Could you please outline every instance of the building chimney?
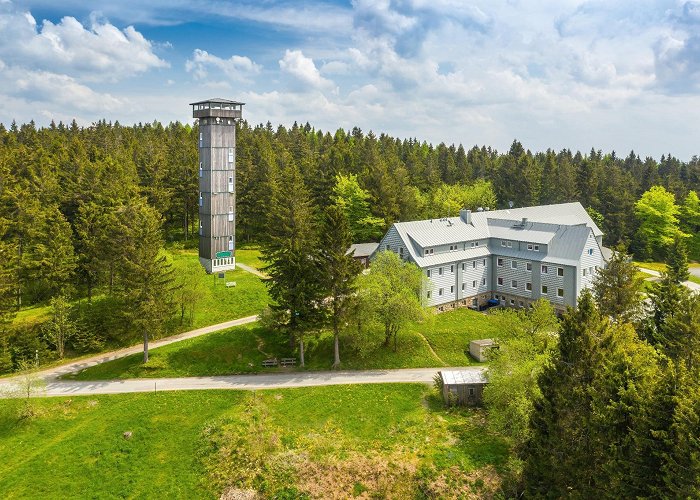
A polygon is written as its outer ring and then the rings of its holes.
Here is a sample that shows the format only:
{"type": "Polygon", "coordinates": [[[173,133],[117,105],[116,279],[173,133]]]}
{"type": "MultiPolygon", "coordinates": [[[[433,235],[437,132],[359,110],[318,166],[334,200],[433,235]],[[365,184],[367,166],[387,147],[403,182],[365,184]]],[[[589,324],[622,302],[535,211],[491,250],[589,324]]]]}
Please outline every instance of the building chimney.
{"type": "Polygon", "coordinates": [[[522,219],[522,224],[524,227],[527,223],[528,222],[528,218],[524,217],[522,219]]]}
{"type": "Polygon", "coordinates": [[[471,210],[466,209],[462,209],[461,211],[460,209],[460,216],[461,220],[467,224],[471,224],[471,210]]]}

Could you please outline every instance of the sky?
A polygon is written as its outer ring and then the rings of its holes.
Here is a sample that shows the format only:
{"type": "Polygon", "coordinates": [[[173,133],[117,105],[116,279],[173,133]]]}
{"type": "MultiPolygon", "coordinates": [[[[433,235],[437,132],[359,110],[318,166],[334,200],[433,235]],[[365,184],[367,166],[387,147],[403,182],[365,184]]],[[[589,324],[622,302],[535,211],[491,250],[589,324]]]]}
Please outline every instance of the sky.
{"type": "Polygon", "coordinates": [[[608,1],[540,0],[536,1],[382,0],[323,1],[226,0],[0,0],[0,123],[35,121],[39,125],[75,119],[84,126],[101,119],[128,124],[158,120],[192,122],[190,103],[216,96],[245,102],[244,117],[251,123],[292,124],[295,120],[332,133],[340,126],[445,144],[486,145],[504,152],[515,138],[531,151],[570,149],[586,152],[593,148],[625,156],[633,150],[642,157],[671,154],[685,161],[700,153],[700,0],[630,0],[608,1]]]}

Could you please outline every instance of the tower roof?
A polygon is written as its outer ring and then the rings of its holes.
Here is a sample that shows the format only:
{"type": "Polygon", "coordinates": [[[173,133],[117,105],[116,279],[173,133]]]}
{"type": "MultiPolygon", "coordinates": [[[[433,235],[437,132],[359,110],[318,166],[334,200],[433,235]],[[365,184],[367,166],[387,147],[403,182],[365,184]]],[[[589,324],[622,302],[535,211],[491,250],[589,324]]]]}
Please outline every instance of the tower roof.
{"type": "Polygon", "coordinates": [[[246,103],[220,98],[213,98],[205,100],[191,103],[189,104],[191,105],[196,105],[208,103],[226,104],[230,104],[243,105],[246,103]]]}

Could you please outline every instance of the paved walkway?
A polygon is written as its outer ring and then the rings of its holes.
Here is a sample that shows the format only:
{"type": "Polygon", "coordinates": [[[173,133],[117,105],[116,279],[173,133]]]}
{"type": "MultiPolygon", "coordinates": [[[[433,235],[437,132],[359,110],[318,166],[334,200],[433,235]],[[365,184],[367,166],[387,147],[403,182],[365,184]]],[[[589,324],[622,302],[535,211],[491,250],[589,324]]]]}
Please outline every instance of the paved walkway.
{"type": "MultiPolygon", "coordinates": [[[[184,390],[225,389],[250,390],[337,385],[345,384],[396,383],[432,383],[435,375],[440,368],[421,368],[413,369],[306,372],[210,377],[203,377],[113,380],[109,381],[50,381],[42,392],[36,394],[37,397],[131,393],[184,390]]],[[[448,368],[452,370],[482,371],[486,369],[480,365],[462,368],[448,368]]]]}
{"type": "MultiPolygon", "coordinates": [[[[655,281],[661,277],[661,273],[657,271],[649,269],[642,267],[637,268],[642,272],[649,274],[653,276],[653,278],[646,278],[650,281],[655,281]]],[[[684,281],[682,284],[691,291],[698,292],[700,291],[700,285],[696,283],[689,281],[684,281]]],[[[696,275],[698,274],[692,273],[696,275]]]]}
{"type": "Polygon", "coordinates": [[[236,266],[242,269],[243,270],[258,276],[262,278],[269,278],[267,277],[269,276],[255,268],[239,262],[236,262],[236,266]]]}
{"type": "MultiPolygon", "coordinates": [[[[51,381],[69,373],[77,372],[89,367],[113,360],[122,358],[129,355],[143,352],[143,344],[139,344],[127,348],[100,354],[51,368],[41,370],[36,374],[47,381],[51,381]]],[[[257,321],[258,316],[250,316],[197,329],[161,339],[149,342],[149,350],[167,345],[184,340],[201,336],[206,334],[257,321]]],[[[0,379],[0,389],[4,383],[14,383],[14,377],[0,379]]]]}

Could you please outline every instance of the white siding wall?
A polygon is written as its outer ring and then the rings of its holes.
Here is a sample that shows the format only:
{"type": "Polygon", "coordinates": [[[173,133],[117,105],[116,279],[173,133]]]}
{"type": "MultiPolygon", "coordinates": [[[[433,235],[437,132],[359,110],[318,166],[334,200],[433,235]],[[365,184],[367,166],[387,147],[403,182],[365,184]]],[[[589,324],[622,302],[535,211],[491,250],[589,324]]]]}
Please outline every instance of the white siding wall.
{"type": "MultiPolygon", "coordinates": [[[[527,263],[531,261],[516,258],[496,256],[495,263],[497,263],[499,258],[503,260],[503,267],[496,266],[496,286],[494,292],[497,294],[509,294],[529,299],[533,298],[533,292],[526,289],[526,283],[533,283],[533,277],[537,263],[532,263],[532,271],[527,271],[527,263]],[[503,278],[503,285],[498,285],[498,278],[503,278]],[[517,287],[513,289],[512,284],[513,279],[517,282],[517,287]],[[512,269],[512,262],[517,262],[517,268],[512,269]]],[[[533,284],[533,291],[536,286],[533,284]]]]}
{"type": "Polygon", "coordinates": [[[379,247],[378,246],[377,252],[384,251],[388,249],[400,255],[401,251],[400,249],[403,248],[403,254],[404,258],[408,258],[409,254],[407,249],[404,244],[398,232],[394,226],[392,226],[382,240],[379,247]]]}
{"type": "MultiPolygon", "coordinates": [[[[566,266],[545,262],[543,262],[538,265],[546,265],[548,270],[547,274],[541,273],[540,277],[541,285],[547,286],[547,294],[540,294],[540,296],[547,299],[554,304],[565,306],[566,304],[567,295],[571,295],[572,291],[567,291],[565,284],[565,280],[564,276],[559,276],[558,268],[564,269],[564,273],[566,274],[566,266]],[[564,290],[564,297],[558,297],[558,291],[560,288],[564,290]]],[[[541,267],[537,270],[541,272],[541,267]]],[[[537,291],[541,293],[541,288],[537,291]]]]}
{"type": "Polygon", "coordinates": [[[478,294],[486,292],[490,290],[490,282],[489,269],[490,257],[485,257],[462,261],[459,264],[460,267],[461,281],[456,284],[459,288],[458,298],[465,298],[474,296],[478,294]],[[462,271],[462,266],[464,266],[464,271],[462,271]],[[476,287],[473,286],[476,281],[476,287]],[[461,289],[464,284],[464,290],[461,289]],[[484,283],[482,286],[482,280],[484,283]]]}
{"type": "Polygon", "coordinates": [[[456,300],[457,296],[456,278],[458,269],[457,270],[458,263],[446,264],[425,269],[424,272],[431,271],[429,276],[431,296],[428,300],[428,305],[438,305],[456,300]],[[442,274],[439,273],[442,268],[442,274]],[[442,288],[442,294],[439,293],[442,288]]]}
{"type": "Polygon", "coordinates": [[[577,282],[579,285],[577,291],[580,293],[583,289],[592,287],[594,277],[597,273],[596,267],[603,267],[603,260],[601,252],[596,240],[591,230],[580,259],[580,263],[578,271],[577,282]],[[583,270],[586,269],[586,276],[583,275],[583,270]],[[592,268],[593,273],[589,272],[592,268]],[[588,254],[590,250],[592,254],[588,254]]]}

